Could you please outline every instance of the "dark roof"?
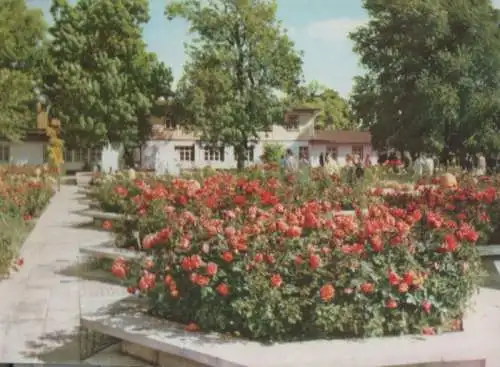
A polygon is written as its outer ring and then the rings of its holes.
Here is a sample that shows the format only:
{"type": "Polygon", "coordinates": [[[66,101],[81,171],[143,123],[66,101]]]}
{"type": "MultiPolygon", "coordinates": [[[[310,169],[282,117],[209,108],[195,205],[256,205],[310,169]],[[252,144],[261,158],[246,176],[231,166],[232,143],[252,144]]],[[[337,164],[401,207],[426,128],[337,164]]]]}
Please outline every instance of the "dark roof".
{"type": "Polygon", "coordinates": [[[27,141],[48,141],[48,137],[45,130],[43,129],[29,129],[26,133],[24,139],[22,140],[27,141]]]}
{"type": "Polygon", "coordinates": [[[308,138],[312,141],[337,143],[348,144],[371,144],[371,136],[370,132],[366,131],[335,131],[317,130],[314,135],[308,138]]]}
{"type": "Polygon", "coordinates": [[[293,107],[286,111],[286,112],[290,113],[297,112],[310,112],[315,113],[313,112],[318,112],[322,109],[312,107],[304,106],[296,106],[298,107],[293,107]]]}
{"type": "MultiPolygon", "coordinates": [[[[45,130],[39,129],[30,129],[25,132],[24,136],[22,136],[20,140],[22,141],[29,142],[44,142],[48,141],[48,137],[46,134],[45,130]]],[[[9,140],[4,136],[0,135],[0,141],[4,141],[9,140]]]]}

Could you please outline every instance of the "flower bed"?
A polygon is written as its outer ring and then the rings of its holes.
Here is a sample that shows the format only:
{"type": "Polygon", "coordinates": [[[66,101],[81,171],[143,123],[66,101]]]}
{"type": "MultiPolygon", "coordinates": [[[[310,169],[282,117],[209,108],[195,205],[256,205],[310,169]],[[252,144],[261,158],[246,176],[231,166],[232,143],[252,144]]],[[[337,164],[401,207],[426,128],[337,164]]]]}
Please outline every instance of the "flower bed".
{"type": "MultiPolygon", "coordinates": [[[[53,192],[52,181],[48,172],[41,167],[25,167],[16,168],[10,167],[0,167],[0,274],[5,275],[12,269],[13,262],[16,257],[24,239],[31,228],[32,219],[40,215],[52,196],[53,192]]],[[[18,265],[23,262],[18,259],[17,263],[18,265]]]]}
{"type": "Polygon", "coordinates": [[[152,314],[186,324],[188,330],[211,330],[267,341],[341,337],[361,337],[418,333],[430,334],[460,328],[460,320],[474,291],[480,271],[480,260],[474,245],[478,235],[467,219],[446,217],[439,206],[432,206],[423,199],[420,206],[390,206],[380,202],[380,196],[358,195],[351,198],[357,207],[362,199],[369,207],[368,213],[354,216],[335,215],[349,190],[330,177],[312,174],[311,178],[280,176],[276,172],[248,171],[240,175],[218,173],[200,180],[168,179],[118,180],[97,189],[106,200],[117,205],[115,209],[136,215],[137,222],[113,228],[118,234],[132,238],[138,234],[143,248],[149,256],[139,264],[117,259],[111,270],[128,285],[130,292],[145,296],[150,300],[152,314]]]}
{"type": "Polygon", "coordinates": [[[241,207],[257,206],[268,209],[278,202],[285,207],[292,206],[318,196],[322,197],[330,208],[337,211],[366,206],[368,201],[379,202],[378,198],[361,194],[367,189],[362,184],[353,188],[344,185],[338,177],[326,175],[317,169],[310,174],[289,175],[272,168],[261,170],[254,168],[241,175],[206,170],[197,174],[190,174],[190,179],[176,179],[143,175],[131,180],[127,175],[121,174],[104,178],[91,190],[90,197],[98,202],[102,211],[125,214],[129,217],[136,217],[135,221],[114,222],[113,225],[122,245],[127,247],[137,244],[137,235],[142,239],[145,234],[157,231],[163,228],[165,207],[170,206],[188,208],[193,205],[197,206],[201,201],[209,209],[221,212],[235,204],[241,207]]]}
{"type": "MultiPolygon", "coordinates": [[[[478,231],[479,237],[477,245],[486,245],[492,243],[498,243],[493,240],[492,236],[497,228],[500,217],[500,177],[484,177],[478,181],[466,176],[460,178],[461,184],[459,188],[447,189],[441,189],[425,188],[421,190],[421,194],[417,196],[406,192],[396,191],[388,195],[384,195],[384,199],[390,206],[404,209],[410,207],[426,208],[440,213],[444,219],[450,219],[456,222],[465,222],[469,223],[478,231]]],[[[376,190],[373,195],[382,195],[381,190],[376,190]]]]}

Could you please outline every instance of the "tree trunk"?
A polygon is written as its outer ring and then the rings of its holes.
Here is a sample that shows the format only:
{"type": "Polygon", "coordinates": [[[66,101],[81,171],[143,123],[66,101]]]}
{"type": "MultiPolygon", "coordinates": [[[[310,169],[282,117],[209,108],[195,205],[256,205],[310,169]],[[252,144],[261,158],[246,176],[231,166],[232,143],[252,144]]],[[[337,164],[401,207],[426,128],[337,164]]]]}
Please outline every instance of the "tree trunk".
{"type": "Polygon", "coordinates": [[[234,150],[235,156],[237,163],[237,169],[238,171],[242,171],[245,167],[245,162],[246,158],[245,153],[246,149],[241,145],[237,145],[239,146],[234,146],[234,150]]]}

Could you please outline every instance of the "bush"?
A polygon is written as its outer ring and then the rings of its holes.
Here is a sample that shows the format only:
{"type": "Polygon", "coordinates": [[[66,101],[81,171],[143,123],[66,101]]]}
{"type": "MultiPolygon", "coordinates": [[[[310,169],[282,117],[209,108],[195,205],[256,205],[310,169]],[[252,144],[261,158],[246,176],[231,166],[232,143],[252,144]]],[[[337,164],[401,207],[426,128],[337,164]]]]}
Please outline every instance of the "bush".
{"type": "Polygon", "coordinates": [[[12,268],[13,262],[12,264],[13,259],[17,257],[20,248],[25,238],[31,227],[28,222],[18,217],[12,217],[4,215],[0,215],[0,276],[8,274],[12,268]]]}
{"type": "Polygon", "coordinates": [[[34,217],[38,216],[48,203],[53,194],[52,181],[49,173],[40,167],[34,167],[24,166],[22,167],[4,167],[0,168],[0,274],[4,275],[11,269],[13,260],[16,257],[24,239],[31,227],[29,223],[34,217]]]}
{"type": "MultiPolygon", "coordinates": [[[[422,205],[390,206],[382,203],[369,205],[368,214],[355,216],[337,215],[338,201],[349,191],[330,177],[314,172],[307,182],[298,183],[299,177],[279,176],[275,171],[251,170],[239,175],[219,174],[205,178],[202,182],[184,179],[119,182],[114,187],[128,211],[133,209],[138,218],[133,227],[142,236],[142,249],[150,256],[140,263],[127,263],[119,258],[112,266],[113,274],[124,279],[130,291],[148,297],[155,315],[188,324],[194,323],[204,330],[213,330],[265,341],[339,337],[359,337],[406,334],[422,332],[426,334],[456,329],[474,291],[480,271],[480,261],[474,244],[479,236],[467,220],[448,217],[438,207],[422,200],[422,205]]],[[[123,231],[118,224],[116,231],[123,231]]]]}
{"type": "Polygon", "coordinates": [[[283,145],[279,144],[265,144],[263,148],[263,153],[262,158],[261,158],[263,162],[268,163],[279,164],[281,160],[285,153],[285,149],[283,145]]]}
{"type": "MultiPolygon", "coordinates": [[[[429,188],[424,188],[420,190],[420,195],[406,192],[396,192],[385,196],[385,202],[394,207],[404,208],[411,207],[425,208],[438,212],[445,218],[459,223],[464,222],[470,223],[478,232],[479,236],[477,243],[480,245],[487,245],[498,223],[500,211],[500,197],[498,193],[500,185],[496,179],[484,179],[478,183],[463,177],[460,188],[449,190],[444,190],[429,188]]],[[[375,190],[374,195],[382,195],[381,190],[375,190]]]]}

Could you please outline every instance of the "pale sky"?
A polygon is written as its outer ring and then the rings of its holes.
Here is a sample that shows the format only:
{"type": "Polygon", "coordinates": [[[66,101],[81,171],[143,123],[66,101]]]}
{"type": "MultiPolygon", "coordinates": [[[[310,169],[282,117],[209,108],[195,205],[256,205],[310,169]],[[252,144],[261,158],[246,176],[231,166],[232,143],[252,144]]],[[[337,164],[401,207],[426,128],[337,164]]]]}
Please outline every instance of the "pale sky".
{"type": "MultiPolygon", "coordinates": [[[[367,21],[367,15],[361,5],[362,0],[277,0],[279,6],[278,11],[278,17],[289,31],[290,36],[296,44],[297,49],[304,52],[304,73],[306,81],[316,80],[322,84],[337,90],[342,96],[347,96],[351,89],[353,77],[361,73],[358,63],[358,58],[352,51],[353,44],[347,37],[348,33],[367,21]]],[[[172,67],[175,79],[179,79],[185,59],[184,52],[184,44],[189,38],[187,30],[187,24],[181,20],[168,21],[163,15],[167,0],[150,0],[151,18],[150,23],[144,28],[144,37],[148,45],[149,50],[157,53],[160,59],[172,67]]],[[[41,7],[47,14],[52,0],[29,0],[30,5],[41,7]]],[[[492,0],[495,6],[500,7],[500,0],[492,0]]]]}

